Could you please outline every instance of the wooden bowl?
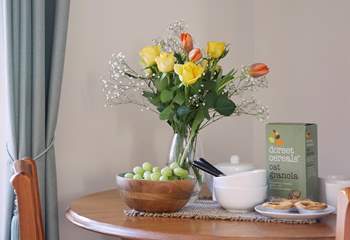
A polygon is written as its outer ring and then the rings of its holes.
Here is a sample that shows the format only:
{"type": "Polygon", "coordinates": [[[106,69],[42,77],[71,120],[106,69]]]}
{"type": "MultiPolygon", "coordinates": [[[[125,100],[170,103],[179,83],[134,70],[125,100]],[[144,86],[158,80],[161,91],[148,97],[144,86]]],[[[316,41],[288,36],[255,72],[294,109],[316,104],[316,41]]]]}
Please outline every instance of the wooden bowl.
{"type": "Polygon", "coordinates": [[[123,174],[116,177],[118,187],[122,197],[127,206],[133,209],[144,212],[175,212],[184,207],[189,200],[193,192],[195,184],[195,180],[193,179],[166,181],[135,180],[122,177],[123,174]]]}

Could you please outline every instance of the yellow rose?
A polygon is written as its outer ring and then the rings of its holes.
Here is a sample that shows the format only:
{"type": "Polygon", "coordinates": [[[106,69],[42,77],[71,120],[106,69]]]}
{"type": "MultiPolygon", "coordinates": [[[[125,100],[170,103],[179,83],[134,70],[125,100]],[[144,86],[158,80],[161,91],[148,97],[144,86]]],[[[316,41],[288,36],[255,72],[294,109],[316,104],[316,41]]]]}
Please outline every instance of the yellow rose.
{"type": "Polygon", "coordinates": [[[172,71],[174,67],[175,59],[173,53],[161,52],[159,56],[155,58],[155,62],[157,63],[157,66],[160,72],[166,73],[172,71]]]}
{"type": "Polygon", "coordinates": [[[207,47],[207,54],[212,58],[218,58],[224,53],[225,47],[225,43],[223,42],[208,42],[207,47]]]}
{"type": "Polygon", "coordinates": [[[185,86],[189,86],[192,85],[198,81],[198,80],[201,76],[204,70],[203,67],[192,62],[187,62],[184,64],[175,64],[174,69],[176,73],[177,74],[178,74],[180,79],[185,86]]]}
{"type": "Polygon", "coordinates": [[[159,56],[160,52],[160,47],[158,46],[146,46],[148,47],[144,47],[139,53],[139,54],[141,58],[141,63],[146,67],[148,67],[154,64],[155,64],[155,58],[159,56]]]}

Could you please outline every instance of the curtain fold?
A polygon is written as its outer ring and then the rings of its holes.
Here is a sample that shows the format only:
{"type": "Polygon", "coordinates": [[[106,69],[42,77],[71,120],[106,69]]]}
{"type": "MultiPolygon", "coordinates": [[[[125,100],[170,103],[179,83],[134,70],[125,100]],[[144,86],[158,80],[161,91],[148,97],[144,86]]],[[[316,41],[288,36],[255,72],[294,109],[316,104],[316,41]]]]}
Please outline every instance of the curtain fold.
{"type": "MultiPolygon", "coordinates": [[[[5,7],[6,25],[5,30],[7,50],[7,73],[11,131],[12,138],[8,145],[9,152],[13,159],[41,156],[36,159],[39,178],[40,193],[45,229],[46,240],[58,240],[57,190],[55,156],[53,144],[58,112],[64,59],[69,8],[69,0],[5,0],[5,7]]],[[[18,229],[18,220],[12,187],[8,183],[8,195],[6,200],[8,212],[5,217],[6,230],[0,237],[5,240],[19,240],[18,229]]],[[[11,159],[9,155],[8,176],[11,176],[11,159]]]]}

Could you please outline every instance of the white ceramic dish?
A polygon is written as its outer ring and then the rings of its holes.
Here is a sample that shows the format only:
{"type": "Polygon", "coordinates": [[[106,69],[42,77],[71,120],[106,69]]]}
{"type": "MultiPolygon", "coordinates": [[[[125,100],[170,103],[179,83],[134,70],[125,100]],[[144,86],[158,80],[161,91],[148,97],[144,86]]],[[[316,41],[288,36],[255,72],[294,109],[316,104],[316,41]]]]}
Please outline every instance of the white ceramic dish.
{"type": "Polygon", "coordinates": [[[280,213],[286,213],[297,212],[298,210],[294,207],[288,209],[282,210],[284,209],[279,209],[267,208],[261,205],[261,209],[264,209],[262,210],[271,212],[280,213]]]}
{"type": "Polygon", "coordinates": [[[224,187],[234,187],[243,188],[258,187],[262,187],[266,186],[266,182],[267,178],[266,171],[265,169],[258,169],[254,170],[248,171],[238,173],[231,175],[219,177],[214,177],[213,182],[213,186],[224,187]]]}
{"type": "Polygon", "coordinates": [[[273,211],[271,209],[265,208],[261,204],[255,207],[255,211],[265,216],[282,219],[300,220],[311,219],[318,219],[333,213],[335,212],[335,207],[329,205],[325,210],[309,213],[289,212],[285,213],[273,211]]]}
{"type": "Polygon", "coordinates": [[[339,193],[343,188],[350,187],[350,179],[349,177],[339,176],[330,176],[326,178],[325,183],[325,191],[326,199],[327,204],[329,204],[336,207],[337,205],[337,198],[339,193]]]}
{"type": "Polygon", "coordinates": [[[227,210],[233,212],[247,212],[253,210],[255,205],[262,203],[266,199],[267,195],[267,186],[259,187],[251,188],[253,187],[247,188],[237,188],[219,187],[215,186],[214,189],[216,199],[221,206],[227,210]]]}

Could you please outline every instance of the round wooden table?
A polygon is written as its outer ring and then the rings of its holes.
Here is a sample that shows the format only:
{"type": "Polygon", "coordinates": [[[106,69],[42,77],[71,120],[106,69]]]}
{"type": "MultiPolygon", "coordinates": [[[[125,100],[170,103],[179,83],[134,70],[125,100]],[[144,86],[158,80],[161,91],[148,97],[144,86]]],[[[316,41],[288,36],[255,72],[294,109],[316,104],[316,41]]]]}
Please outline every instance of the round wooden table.
{"type": "Polygon", "coordinates": [[[138,217],[128,217],[122,211],[127,207],[122,201],[117,190],[110,190],[89,195],[76,200],[72,202],[66,213],[66,218],[74,224],[85,229],[104,234],[111,235],[127,239],[178,240],[239,239],[335,239],[335,215],[326,218],[320,223],[305,225],[296,225],[276,223],[235,222],[220,220],[200,220],[186,219],[164,218],[138,217]]]}

